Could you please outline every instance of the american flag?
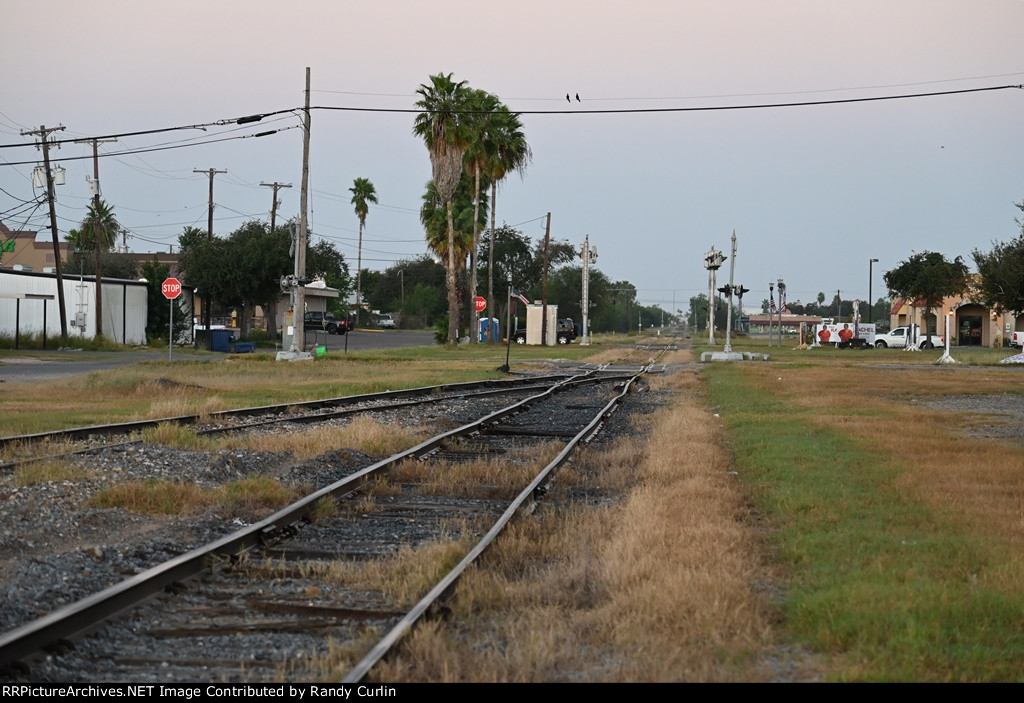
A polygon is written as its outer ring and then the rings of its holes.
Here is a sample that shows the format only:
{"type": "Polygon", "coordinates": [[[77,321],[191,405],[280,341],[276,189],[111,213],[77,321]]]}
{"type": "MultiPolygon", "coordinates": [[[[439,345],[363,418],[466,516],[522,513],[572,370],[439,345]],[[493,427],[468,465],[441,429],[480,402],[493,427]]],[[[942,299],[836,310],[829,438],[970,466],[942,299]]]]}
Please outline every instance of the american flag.
{"type": "Polygon", "coordinates": [[[528,299],[524,296],[516,289],[512,287],[511,293],[511,297],[517,299],[523,303],[524,305],[528,305],[529,303],[528,299]]]}
{"type": "Polygon", "coordinates": [[[770,297],[769,301],[770,303],[770,311],[773,315],[777,309],[775,304],[774,297],[770,297]]]}

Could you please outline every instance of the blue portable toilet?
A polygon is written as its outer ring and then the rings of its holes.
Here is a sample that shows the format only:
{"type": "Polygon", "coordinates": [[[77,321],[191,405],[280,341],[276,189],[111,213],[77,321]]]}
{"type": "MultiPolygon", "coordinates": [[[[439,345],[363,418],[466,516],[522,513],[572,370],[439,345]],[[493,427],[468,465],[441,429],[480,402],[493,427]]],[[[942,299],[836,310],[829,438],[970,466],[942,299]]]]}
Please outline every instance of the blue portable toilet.
{"type": "Polygon", "coordinates": [[[496,341],[500,340],[500,329],[497,318],[481,318],[480,320],[479,341],[484,342],[488,341],[488,331],[493,324],[494,334],[494,338],[496,341]]]}

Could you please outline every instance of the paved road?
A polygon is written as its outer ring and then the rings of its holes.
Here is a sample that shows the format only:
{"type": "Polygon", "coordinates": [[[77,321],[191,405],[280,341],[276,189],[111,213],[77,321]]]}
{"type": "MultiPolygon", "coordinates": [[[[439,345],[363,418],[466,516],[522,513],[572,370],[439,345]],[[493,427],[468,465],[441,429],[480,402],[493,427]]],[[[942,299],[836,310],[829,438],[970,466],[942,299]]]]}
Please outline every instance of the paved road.
{"type": "MultiPolygon", "coordinates": [[[[0,354],[0,382],[35,382],[88,373],[94,371],[110,369],[150,360],[168,360],[167,350],[159,351],[148,350],[143,351],[108,352],[24,350],[19,352],[0,354]]],[[[344,336],[327,336],[326,343],[329,355],[344,354],[346,345],[348,351],[430,345],[434,344],[434,333],[430,331],[368,331],[359,330],[344,336]]],[[[226,355],[218,353],[207,354],[175,353],[172,354],[172,360],[205,361],[215,361],[223,359],[226,355]]],[[[313,335],[309,335],[310,344],[314,341],[313,335]]]]}

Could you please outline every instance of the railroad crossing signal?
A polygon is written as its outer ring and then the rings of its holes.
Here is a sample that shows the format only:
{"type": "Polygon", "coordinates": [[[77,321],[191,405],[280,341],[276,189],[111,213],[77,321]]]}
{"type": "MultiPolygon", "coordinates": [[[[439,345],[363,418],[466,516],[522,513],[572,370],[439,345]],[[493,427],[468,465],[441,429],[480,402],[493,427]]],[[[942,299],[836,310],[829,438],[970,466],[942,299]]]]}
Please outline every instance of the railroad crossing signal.
{"type": "Polygon", "coordinates": [[[180,296],[182,288],[180,281],[175,278],[171,277],[164,280],[162,287],[162,293],[166,299],[173,300],[180,296]]]}

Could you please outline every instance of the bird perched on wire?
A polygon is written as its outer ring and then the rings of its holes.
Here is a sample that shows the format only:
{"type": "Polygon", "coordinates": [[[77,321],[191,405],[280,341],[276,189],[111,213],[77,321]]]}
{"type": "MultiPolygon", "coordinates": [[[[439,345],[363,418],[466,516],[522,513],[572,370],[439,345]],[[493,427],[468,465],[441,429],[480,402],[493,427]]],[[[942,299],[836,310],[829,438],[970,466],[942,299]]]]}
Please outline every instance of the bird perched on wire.
{"type": "Polygon", "coordinates": [[[571,102],[570,96],[567,92],[566,96],[566,100],[569,102],[571,102]]]}
{"type": "Polygon", "coordinates": [[[581,102],[578,92],[575,95],[575,97],[577,102],[581,102]]]}

